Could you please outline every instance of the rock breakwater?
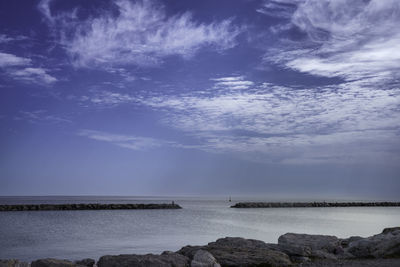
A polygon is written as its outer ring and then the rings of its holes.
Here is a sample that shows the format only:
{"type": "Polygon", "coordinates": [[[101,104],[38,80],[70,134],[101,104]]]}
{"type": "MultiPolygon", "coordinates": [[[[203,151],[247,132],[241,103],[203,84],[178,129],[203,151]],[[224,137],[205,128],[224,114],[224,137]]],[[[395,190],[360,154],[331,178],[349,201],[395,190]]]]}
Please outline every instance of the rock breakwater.
{"type": "Polygon", "coordinates": [[[92,204],[88,204],[42,204],[34,205],[30,204],[24,205],[0,205],[0,211],[32,211],[55,210],[120,210],[124,209],[125,210],[148,209],[182,209],[179,205],[174,203],[170,204],[162,203],[164,204],[98,204],[96,203],[92,204]]]}
{"type": "Polygon", "coordinates": [[[309,207],[400,207],[400,202],[240,202],[230,207],[233,208],[288,208],[309,207]]]}

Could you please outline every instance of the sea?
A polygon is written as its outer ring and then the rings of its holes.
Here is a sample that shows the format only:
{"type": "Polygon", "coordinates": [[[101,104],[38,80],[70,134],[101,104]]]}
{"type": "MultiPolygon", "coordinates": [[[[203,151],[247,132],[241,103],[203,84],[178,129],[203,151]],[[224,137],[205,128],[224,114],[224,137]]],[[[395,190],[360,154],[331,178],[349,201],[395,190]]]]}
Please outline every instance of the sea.
{"type": "Polygon", "coordinates": [[[256,239],[275,244],[279,236],[287,232],[332,235],[344,238],[351,236],[369,236],[379,233],[386,227],[400,226],[400,207],[356,207],[334,208],[281,208],[237,209],[229,207],[238,201],[249,201],[250,199],[233,199],[230,203],[227,197],[147,197],[55,196],[37,197],[0,197],[0,204],[89,203],[169,203],[173,201],[183,208],[178,210],[110,210],[34,211],[0,212],[0,259],[16,259],[27,261],[48,257],[73,260],[88,258],[96,259],[105,255],[160,253],[164,251],[175,251],[186,245],[204,245],[223,237],[240,237],[256,239]]]}

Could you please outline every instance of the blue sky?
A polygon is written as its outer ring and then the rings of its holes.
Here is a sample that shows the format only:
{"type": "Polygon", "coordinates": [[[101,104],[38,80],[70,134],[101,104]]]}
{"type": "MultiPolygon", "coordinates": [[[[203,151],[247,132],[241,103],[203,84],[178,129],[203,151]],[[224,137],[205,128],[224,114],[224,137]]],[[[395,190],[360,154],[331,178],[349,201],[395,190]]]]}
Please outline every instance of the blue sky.
{"type": "Polygon", "coordinates": [[[400,2],[396,0],[250,0],[235,1],[186,0],[106,1],[44,0],[40,1],[0,1],[0,195],[80,194],[135,195],[230,195],[248,194],[320,197],[398,198],[400,188],[400,2]]]}

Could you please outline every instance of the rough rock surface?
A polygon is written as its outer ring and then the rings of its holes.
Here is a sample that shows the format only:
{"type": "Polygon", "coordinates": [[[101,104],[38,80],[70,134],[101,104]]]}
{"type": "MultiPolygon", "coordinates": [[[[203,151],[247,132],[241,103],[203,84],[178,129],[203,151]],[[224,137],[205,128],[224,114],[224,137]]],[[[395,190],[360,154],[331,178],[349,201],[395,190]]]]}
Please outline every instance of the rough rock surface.
{"type": "Polygon", "coordinates": [[[382,234],[386,234],[395,232],[400,230],[400,227],[393,227],[389,228],[385,228],[382,232],[382,234]]]}
{"type": "Polygon", "coordinates": [[[342,260],[317,260],[299,265],[294,265],[296,266],[307,267],[339,267],[337,266],[344,267],[396,267],[400,266],[400,259],[351,259],[353,260],[348,259],[344,259],[342,260]]]}
{"type": "Polygon", "coordinates": [[[167,252],[160,255],[149,254],[143,255],[130,255],[106,256],[102,256],[99,260],[97,264],[98,267],[152,267],[184,267],[189,266],[189,258],[177,253],[167,252]]]}
{"type": "Polygon", "coordinates": [[[216,260],[213,256],[212,254],[207,251],[199,249],[195,254],[194,253],[193,259],[191,262],[191,267],[221,267],[221,266],[216,260]]]}
{"type": "Polygon", "coordinates": [[[293,262],[308,262],[312,259],[326,259],[330,260],[372,258],[380,259],[387,258],[393,258],[400,257],[400,227],[390,228],[384,229],[382,233],[370,237],[364,238],[356,236],[345,239],[339,239],[335,236],[313,235],[287,233],[279,237],[276,249],[289,255],[293,262]]]}
{"type": "Polygon", "coordinates": [[[89,267],[93,267],[95,263],[95,260],[94,259],[86,258],[87,259],[83,259],[81,260],[75,261],[75,265],[76,264],[89,267]]]}
{"type": "Polygon", "coordinates": [[[84,267],[84,265],[80,265],[76,263],[66,260],[55,259],[49,258],[45,258],[47,259],[40,259],[32,262],[31,265],[33,267],[84,267]]]}
{"type": "Polygon", "coordinates": [[[363,239],[363,237],[357,236],[351,236],[351,237],[344,239],[341,240],[341,244],[343,248],[347,248],[350,243],[358,240],[363,239]]]}
{"type": "Polygon", "coordinates": [[[393,228],[388,228],[384,229],[382,233],[369,237],[356,240],[352,242],[349,242],[347,250],[352,255],[357,258],[389,258],[400,257],[400,227],[393,228]]]}
{"type": "Polygon", "coordinates": [[[314,235],[300,234],[288,233],[279,237],[278,242],[279,245],[287,245],[292,246],[307,247],[312,251],[319,250],[323,250],[329,253],[334,253],[336,249],[340,244],[340,240],[335,236],[321,235],[314,235]]]}
{"type": "Polygon", "coordinates": [[[226,238],[219,239],[215,242],[212,242],[207,245],[202,247],[196,246],[188,246],[183,248],[178,252],[190,258],[194,258],[195,253],[200,249],[210,252],[221,266],[289,266],[291,262],[288,256],[284,253],[271,249],[268,244],[262,241],[256,240],[233,237],[228,237],[226,238]]]}
{"type": "Polygon", "coordinates": [[[278,242],[278,249],[292,257],[308,257],[313,258],[332,259],[336,259],[337,255],[343,254],[344,252],[340,241],[337,237],[333,236],[321,235],[314,235],[300,234],[288,233],[279,237],[278,242]]]}

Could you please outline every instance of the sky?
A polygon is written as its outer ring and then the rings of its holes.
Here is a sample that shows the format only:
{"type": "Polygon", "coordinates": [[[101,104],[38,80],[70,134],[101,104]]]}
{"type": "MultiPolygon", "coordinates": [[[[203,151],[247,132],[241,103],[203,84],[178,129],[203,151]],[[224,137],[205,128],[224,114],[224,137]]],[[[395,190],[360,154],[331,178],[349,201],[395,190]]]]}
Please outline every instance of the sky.
{"type": "Polygon", "coordinates": [[[38,1],[0,1],[0,195],[241,195],[331,197],[351,197],[367,199],[400,199],[400,24],[400,1],[396,0],[143,0],[91,1],[65,0],[42,0],[38,1]]]}

